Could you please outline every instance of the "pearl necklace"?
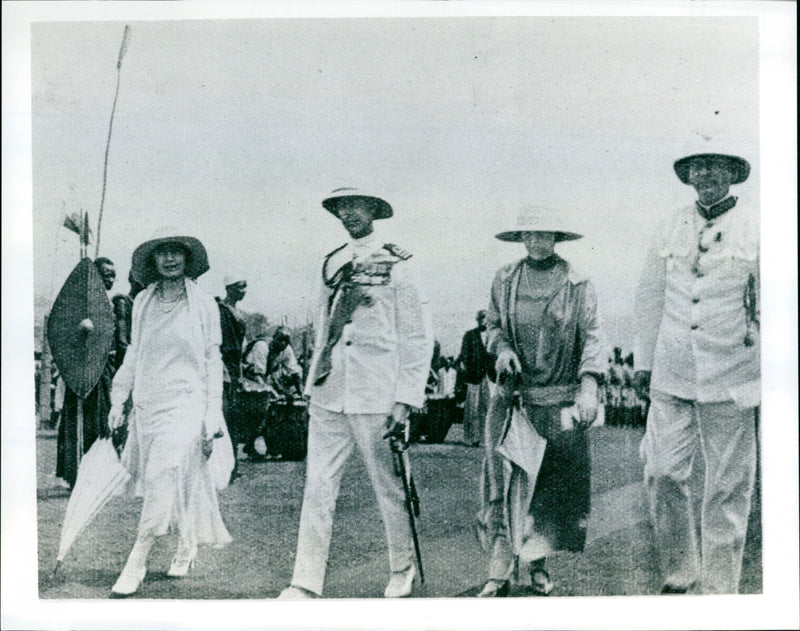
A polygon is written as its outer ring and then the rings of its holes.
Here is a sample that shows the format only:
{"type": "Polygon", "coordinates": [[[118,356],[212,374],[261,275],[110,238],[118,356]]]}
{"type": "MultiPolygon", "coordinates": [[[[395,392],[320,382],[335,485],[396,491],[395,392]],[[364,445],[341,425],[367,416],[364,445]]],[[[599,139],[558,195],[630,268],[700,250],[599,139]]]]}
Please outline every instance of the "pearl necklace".
{"type": "Polygon", "coordinates": [[[186,291],[185,286],[180,293],[173,299],[169,300],[164,300],[161,290],[157,291],[156,293],[162,312],[166,313],[170,313],[179,305],[182,300],[186,295],[186,291]]]}

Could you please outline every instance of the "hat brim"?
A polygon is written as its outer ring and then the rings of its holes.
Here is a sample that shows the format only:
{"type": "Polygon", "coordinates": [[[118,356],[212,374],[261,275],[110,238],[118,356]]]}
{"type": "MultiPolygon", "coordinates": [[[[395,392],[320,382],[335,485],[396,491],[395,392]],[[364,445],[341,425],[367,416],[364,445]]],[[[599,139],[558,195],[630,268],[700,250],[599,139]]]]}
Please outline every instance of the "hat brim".
{"type": "Polygon", "coordinates": [[[185,275],[190,278],[195,279],[210,269],[206,251],[202,243],[197,238],[186,236],[175,236],[158,238],[149,240],[137,247],[132,256],[132,262],[131,273],[139,283],[146,286],[158,280],[158,274],[152,263],[152,255],[155,249],[161,245],[170,243],[182,246],[191,254],[186,264],[185,275]]]}
{"type": "Polygon", "coordinates": [[[368,201],[372,209],[372,216],[374,220],[385,219],[392,217],[393,213],[392,207],[385,201],[377,197],[365,195],[345,195],[326,198],[322,202],[323,207],[335,216],[339,217],[338,208],[341,203],[346,200],[363,200],[368,201]]]}
{"type": "Polygon", "coordinates": [[[555,242],[574,240],[581,239],[583,235],[578,233],[555,230],[550,231],[538,229],[534,230],[519,230],[506,231],[496,234],[495,237],[499,240],[507,242],[523,242],[523,234],[531,232],[555,232],[555,242]]]}
{"type": "Polygon", "coordinates": [[[750,164],[744,159],[738,156],[726,154],[712,153],[701,153],[687,156],[678,160],[674,164],[674,169],[681,182],[685,184],[690,184],[689,179],[689,167],[692,161],[698,158],[708,158],[713,157],[726,159],[731,167],[734,174],[731,184],[738,184],[746,181],[749,176],[750,170],[750,164]]]}

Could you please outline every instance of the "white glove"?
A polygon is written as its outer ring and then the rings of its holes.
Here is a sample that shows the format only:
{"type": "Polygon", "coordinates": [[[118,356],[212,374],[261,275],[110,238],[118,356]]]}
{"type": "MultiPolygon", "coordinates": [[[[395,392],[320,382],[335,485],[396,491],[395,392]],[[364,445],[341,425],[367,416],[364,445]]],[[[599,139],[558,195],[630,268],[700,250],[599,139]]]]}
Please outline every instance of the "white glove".
{"type": "Polygon", "coordinates": [[[121,407],[112,407],[108,415],[108,426],[111,431],[115,430],[123,425],[125,420],[125,416],[121,407]]]}
{"type": "Polygon", "coordinates": [[[498,377],[505,374],[516,374],[520,372],[520,361],[516,353],[510,350],[504,350],[499,353],[495,366],[498,377]]]}

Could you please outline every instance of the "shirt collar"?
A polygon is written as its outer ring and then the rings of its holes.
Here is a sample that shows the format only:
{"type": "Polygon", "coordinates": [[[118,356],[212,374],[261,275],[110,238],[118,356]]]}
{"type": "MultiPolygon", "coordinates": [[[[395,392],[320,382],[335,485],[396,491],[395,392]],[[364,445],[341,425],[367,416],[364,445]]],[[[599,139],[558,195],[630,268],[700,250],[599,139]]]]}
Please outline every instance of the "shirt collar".
{"type": "Polygon", "coordinates": [[[377,240],[376,234],[374,231],[369,234],[361,238],[355,239],[351,238],[349,243],[351,248],[354,259],[362,259],[370,254],[374,251],[377,240]]]}
{"type": "Polygon", "coordinates": [[[712,221],[734,207],[738,198],[729,193],[725,198],[709,206],[702,205],[698,199],[695,203],[698,211],[702,217],[708,221],[712,221]]]}

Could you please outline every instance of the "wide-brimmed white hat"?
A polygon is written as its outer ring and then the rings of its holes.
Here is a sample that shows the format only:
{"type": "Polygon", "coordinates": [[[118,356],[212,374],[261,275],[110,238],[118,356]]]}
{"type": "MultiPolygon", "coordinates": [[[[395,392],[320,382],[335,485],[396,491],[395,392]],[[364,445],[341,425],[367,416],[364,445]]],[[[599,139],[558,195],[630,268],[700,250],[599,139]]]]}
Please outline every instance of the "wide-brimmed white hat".
{"type": "Polygon", "coordinates": [[[146,286],[157,280],[158,276],[152,257],[153,252],[158,246],[169,243],[178,245],[184,248],[188,253],[185,270],[186,276],[195,279],[209,270],[208,257],[204,246],[197,238],[189,236],[180,236],[175,229],[163,228],[157,231],[151,239],[139,245],[133,253],[132,260],[131,273],[138,282],[146,286]]]}
{"type": "Polygon", "coordinates": [[[689,184],[688,176],[690,164],[694,159],[712,157],[725,159],[733,172],[732,184],[738,184],[747,180],[750,172],[750,163],[740,156],[740,152],[733,141],[725,136],[723,132],[704,132],[696,131],[690,135],[681,151],[682,158],[675,161],[674,169],[679,179],[685,184],[689,184]]]}
{"type": "Polygon", "coordinates": [[[525,205],[520,208],[517,214],[516,223],[513,228],[496,234],[497,239],[509,242],[521,242],[525,232],[554,232],[556,236],[555,241],[563,241],[580,239],[583,235],[570,229],[565,218],[566,213],[550,208],[532,205],[525,205]]]}
{"type": "Polygon", "coordinates": [[[338,217],[338,207],[341,202],[348,199],[360,199],[365,200],[370,204],[373,219],[384,219],[392,217],[393,213],[392,207],[384,200],[379,197],[365,192],[357,188],[351,187],[335,188],[322,202],[323,207],[330,212],[338,217]]]}

